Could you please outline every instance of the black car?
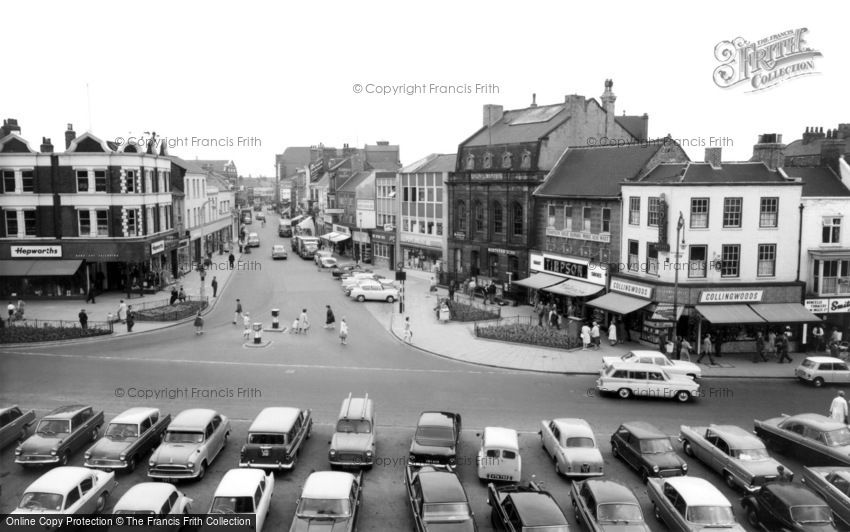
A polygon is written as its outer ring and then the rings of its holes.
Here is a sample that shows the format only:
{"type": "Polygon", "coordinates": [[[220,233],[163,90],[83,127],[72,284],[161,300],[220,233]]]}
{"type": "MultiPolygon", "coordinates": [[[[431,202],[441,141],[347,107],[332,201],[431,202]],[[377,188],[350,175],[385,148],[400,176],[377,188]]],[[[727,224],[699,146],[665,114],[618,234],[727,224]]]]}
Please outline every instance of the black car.
{"type": "Polygon", "coordinates": [[[449,468],[442,466],[427,466],[421,467],[408,465],[405,478],[405,482],[417,532],[439,531],[444,532],[473,532],[478,531],[466,493],[456,474],[449,468]]]}
{"type": "Polygon", "coordinates": [[[409,463],[415,465],[436,464],[454,466],[457,460],[457,450],[461,429],[461,414],[446,412],[427,411],[421,413],[413,439],[410,446],[409,463]]]}
{"type": "Polygon", "coordinates": [[[651,424],[643,422],[629,422],[621,425],[611,437],[611,446],[613,456],[622,460],[636,471],[644,482],[649,477],[665,477],[686,475],[688,470],[687,463],[675,453],[670,438],[651,424]]]}
{"type": "Polygon", "coordinates": [[[780,530],[807,532],[825,532],[837,530],[833,522],[832,512],[825,501],[803,484],[788,482],[773,482],[762,487],[757,491],[746,496],[741,501],[749,524],[757,529],[762,529],[769,532],[780,530]]]}
{"type": "Polygon", "coordinates": [[[517,532],[540,529],[549,532],[568,532],[569,528],[567,519],[554,497],[548,492],[543,490],[533,481],[526,485],[517,485],[498,487],[492,483],[488,484],[488,504],[492,507],[491,516],[491,521],[495,529],[511,532],[517,532]]]}

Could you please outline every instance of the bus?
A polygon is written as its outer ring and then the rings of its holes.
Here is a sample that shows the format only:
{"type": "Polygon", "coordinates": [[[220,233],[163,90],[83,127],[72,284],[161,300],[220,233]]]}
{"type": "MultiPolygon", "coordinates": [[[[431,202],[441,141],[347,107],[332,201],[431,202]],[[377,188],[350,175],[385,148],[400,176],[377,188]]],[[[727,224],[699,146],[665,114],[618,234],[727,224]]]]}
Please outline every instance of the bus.
{"type": "Polygon", "coordinates": [[[240,211],[240,218],[242,223],[246,225],[252,224],[253,216],[252,209],[248,208],[241,208],[240,211]]]}
{"type": "Polygon", "coordinates": [[[292,247],[302,259],[312,259],[318,249],[319,241],[318,237],[296,235],[292,240],[292,247]]]}

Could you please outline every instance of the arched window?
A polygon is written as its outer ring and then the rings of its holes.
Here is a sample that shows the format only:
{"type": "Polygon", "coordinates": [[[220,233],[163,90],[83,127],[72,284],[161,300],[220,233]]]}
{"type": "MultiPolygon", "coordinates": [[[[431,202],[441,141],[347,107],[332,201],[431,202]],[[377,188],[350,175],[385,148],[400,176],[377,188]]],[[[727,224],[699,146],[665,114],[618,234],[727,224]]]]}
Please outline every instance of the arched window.
{"type": "Polygon", "coordinates": [[[530,169],[531,167],[531,154],[528,150],[524,150],[522,154],[521,163],[521,169],[530,169]]]}
{"type": "Polygon", "coordinates": [[[513,236],[522,236],[524,233],[524,228],[523,207],[518,203],[514,203],[512,216],[513,220],[513,236]]]}
{"type": "Polygon", "coordinates": [[[476,199],[473,209],[473,214],[475,222],[475,232],[482,232],[485,230],[484,221],[484,209],[482,203],[476,199]]]}
{"type": "Polygon", "coordinates": [[[466,162],[465,166],[466,170],[473,170],[475,166],[475,158],[474,154],[469,153],[466,157],[466,162]]]}
{"type": "Polygon", "coordinates": [[[489,152],[488,152],[484,155],[483,164],[483,168],[488,169],[492,168],[492,161],[493,155],[489,152]]]}
{"type": "Polygon", "coordinates": [[[512,154],[509,152],[504,152],[502,156],[502,167],[505,168],[511,168],[512,166],[512,154]]]}
{"type": "Polygon", "coordinates": [[[458,231],[466,231],[466,220],[467,216],[465,203],[461,200],[457,202],[456,215],[456,226],[458,231]]]}
{"type": "Polygon", "coordinates": [[[497,234],[504,233],[504,216],[502,204],[497,201],[493,205],[493,232],[497,234]]]}

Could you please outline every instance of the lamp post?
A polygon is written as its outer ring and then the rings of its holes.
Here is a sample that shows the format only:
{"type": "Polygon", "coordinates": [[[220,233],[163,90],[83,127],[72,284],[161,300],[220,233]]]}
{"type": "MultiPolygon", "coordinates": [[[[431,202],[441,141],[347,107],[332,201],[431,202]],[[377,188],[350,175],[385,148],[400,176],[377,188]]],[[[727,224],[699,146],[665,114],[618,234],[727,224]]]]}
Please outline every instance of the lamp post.
{"type": "MultiPolygon", "coordinates": [[[[363,252],[363,248],[362,250],[363,245],[362,241],[358,241],[357,245],[358,253],[357,262],[360,263],[362,262],[363,252]]],[[[362,213],[358,213],[358,219],[357,232],[359,236],[361,232],[362,222],[362,213]]],[[[362,238],[362,235],[357,237],[362,238]]]]}
{"type": "Polygon", "coordinates": [[[212,200],[212,198],[208,198],[201,206],[201,225],[199,249],[200,253],[200,261],[198,269],[201,281],[200,288],[200,298],[202,302],[205,297],[205,267],[204,263],[205,251],[205,240],[204,229],[206,221],[206,207],[212,200]]]}
{"type": "Polygon", "coordinates": [[[684,220],[682,212],[680,210],[677,226],[677,233],[675,245],[676,250],[675,255],[674,285],[673,306],[674,334],[677,334],[678,326],[677,312],[678,304],[678,291],[679,271],[681,248],[684,244],[684,237],[680,236],[684,226],[684,220]],[[680,243],[680,237],[681,239],[681,246],[680,243]]]}

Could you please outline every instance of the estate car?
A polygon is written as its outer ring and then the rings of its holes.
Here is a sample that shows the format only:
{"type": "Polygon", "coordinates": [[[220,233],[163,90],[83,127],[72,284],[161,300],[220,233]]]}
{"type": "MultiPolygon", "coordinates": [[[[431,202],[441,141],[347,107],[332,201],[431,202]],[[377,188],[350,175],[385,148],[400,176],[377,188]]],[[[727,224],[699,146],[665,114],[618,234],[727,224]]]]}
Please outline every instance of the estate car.
{"type": "Polygon", "coordinates": [[[689,465],[675,453],[670,438],[651,424],[644,422],[630,422],[621,424],[611,438],[611,447],[613,456],[623,461],[637,472],[644,482],[650,477],[666,477],[687,475],[689,465]]]}
{"type": "Polygon", "coordinates": [[[156,408],[136,407],[127,410],[115,417],[107,426],[104,436],[85,452],[85,466],[89,467],[109,469],[125,469],[129,472],[134,471],[139,460],[143,460],[161,441],[163,435],[171,420],[170,415],[162,416],[160,410],[156,408]]]}
{"type": "Polygon", "coordinates": [[[370,301],[384,301],[392,303],[399,299],[399,290],[392,285],[374,281],[376,282],[362,282],[357,284],[351,288],[348,294],[351,298],[359,302],[370,301]]]}
{"type": "Polygon", "coordinates": [[[426,411],[421,413],[417,425],[410,447],[409,456],[409,463],[415,465],[440,464],[454,466],[456,463],[458,446],[461,429],[461,418],[460,414],[449,412],[426,411]]]}
{"type": "Polygon", "coordinates": [[[87,443],[97,440],[100,427],[103,423],[103,412],[95,412],[91,406],[79,405],[71,405],[58,408],[45,415],[38,423],[34,434],[24,441],[15,451],[15,462],[24,466],[52,464],[67,465],[72,454],[78,451],[87,443]]]}
{"type": "Polygon", "coordinates": [[[273,260],[280,259],[287,259],[288,255],[285,246],[277,244],[272,246],[271,256],[273,260]]]}
{"type": "Polygon", "coordinates": [[[231,429],[229,419],[213,410],[207,409],[189,409],[178,414],[169,425],[162,442],[152,455],[149,461],[148,477],[159,479],[203,479],[207,468],[219,454],[226,444],[231,429]]]}
{"type": "Polygon", "coordinates": [[[0,450],[13,443],[25,440],[28,435],[28,428],[35,423],[35,415],[33,410],[24,411],[17,405],[13,405],[9,407],[0,408],[0,450]]]}
{"type": "Polygon", "coordinates": [[[486,480],[519,482],[521,478],[521,458],[519,450],[518,436],[516,430],[500,427],[485,427],[481,436],[481,445],[477,458],[477,471],[479,479],[486,480]]]}
{"type": "Polygon", "coordinates": [[[343,401],[329,449],[329,461],[332,468],[343,467],[364,467],[369,468],[373,467],[376,448],[376,433],[374,404],[367,394],[363,398],[350,395],[343,401]]]}
{"type": "Polygon", "coordinates": [[[806,465],[837,465],[850,466],[850,429],[843,423],[819,414],[807,413],[790,416],[786,415],[761,421],[754,420],[755,432],[770,448],[784,454],[794,455],[805,461],[806,465]]]}
{"type": "Polygon", "coordinates": [[[675,477],[673,478],[653,478],[648,480],[647,491],[656,518],[665,523],[670,531],[692,532],[719,529],[737,532],[746,532],[735,520],[731,502],[715,487],[705,479],[693,477],[675,477]]]}
{"type": "Polygon", "coordinates": [[[333,532],[352,532],[356,529],[357,519],[359,515],[362,495],[361,484],[361,475],[356,476],[347,472],[337,472],[321,471],[310,474],[305,483],[301,495],[296,502],[295,516],[289,531],[294,532],[328,531],[333,532]]]}
{"type": "Polygon", "coordinates": [[[603,459],[598,447],[592,428],[585,420],[576,418],[560,418],[541,421],[541,428],[539,432],[543,448],[554,461],[556,473],[570,477],[580,477],[599,476],[603,475],[603,459]]]}
{"type": "Polygon", "coordinates": [[[610,480],[596,479],[589,479],[581,481],[572,481],[570,493],[572,505],[575,515],[576,521],[581,524],[587,529],[594,532],[626,532],[651,532],[644,519],[640,504],[634,493],[624,485],[610,480]]]}
{"type": "Polygon", "coordinates": [[[604,368],[597,382],[597,390],[602,393],[614,392],[621,398],[626,399],[633,396],[646,397],[673,398],[680,402],[685,402],[699,397],[700,387],[692,378],[682,375],[671,374],[662,368],[648,364],[636,363],[620,363],[613,364],[604,368]]]}
{"type": "Polygon", "coordinates": [[[420,466],[408,465],[405,476],[405,484],[414,519],[416,532],[438,531],[443,532],[471,532],[477,529],[467,495],[457,475],[447,466],[420,466]]]}
{"type": "Polygon", "coordinates": [[[213,514],[250,514],[255,516],[255,532],[261,531],[270,508],[272,494],[274,490],[274,474],[257,470],[237,469],[231,469],[224,474],[215,491],[208,513],[213,514]]]}
{"type": "Polygon", "coordinates": [[[294,467],[299,453],[306,439],[310,437],[312,429],[312,422],[311,411],[288,407],[268,407],[261,411],[249,427],[247,441],[243,446],[240,453],[240,467],[246,467],[276,469],[290,469],[294,467]]]}
{"type": "Polygon", "coordinates": [[[27,487],[17,507],[12,513],[17,514],[90,514],[100,512],[105,508],[109,495],[117,485],[114,472],[100,471],[82,467],[60,466],[45,473],[27,487]]]}
{"type": "Polygon", "coordinates": [[[634,363],[654,365],[662,368],[670,374],[684,375],[696,379],[700,378],[702,370],[699,365],[688,361],[672,360],[658,351],[648,350],[633,350],[619,357],[603,357],[603,369],[619,363],[634,363]]]}
{"type": "Polygon", "coordinates": [[[825,356],[811,356],[805,358],[795,371],[795,375],[800,381],[809,383],[816,387],[820,387],[827,383],[833,383],[846,384],[850,383],[850,369],[847,362],[838,358],[825,356]]]}

